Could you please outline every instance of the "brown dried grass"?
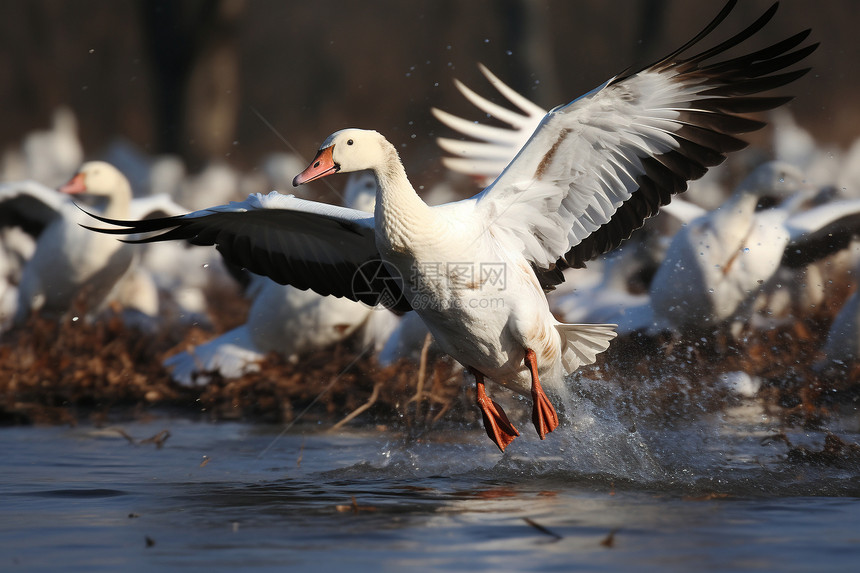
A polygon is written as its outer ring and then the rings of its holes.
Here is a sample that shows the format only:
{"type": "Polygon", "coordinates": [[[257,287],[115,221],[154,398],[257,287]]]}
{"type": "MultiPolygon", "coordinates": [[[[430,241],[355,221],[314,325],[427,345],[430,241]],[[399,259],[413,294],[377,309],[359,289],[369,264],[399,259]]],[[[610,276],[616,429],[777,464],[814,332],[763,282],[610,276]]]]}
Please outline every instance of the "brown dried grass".
{"type": "MultiPolygon", "coordinates": [[[[0,424],[73,423],[84,418],[99,422],[119,417],[142,417],[164,410],[216,420],[265,422],[320,421],[333,425],[360,407],[362,413],[354,423],[392,426],[420,433],[439,423],[476,423],[478,418],[470,392],[450,358],[428,363],[423,374],[419,365],[407,361],[382,369],[371,356],[347,343],[313,353],[294,364],[272,354],[257,371],[231,381],[214,375],[208,385],[190,389],[175,384],[161,365],[165,356],[206,340],[241,321],[244,304],[226,296],[215,307],[214,329],[177,325],[149,333],[125,326],[116,313],[94,322],[64,318],[60,321],[37,317],[0,337],[0,424]]],[[[818,428],[832,414],[860,399],[860,363],[820,373],[812,369],[832,317],[833,310],[770,330],[750,333],[744,343],[736,343],[723,336],[701,333],[686,338],[636,335],[619,338],[594,366],[584,369],[582,375],[618,387],[625,400],[640,415],[682,419],[688,411],[718,411],[736,399],[717,381],[720,373],[742,371],[765,380],[757,398],[773,413],[782,416],[787,424],[818,428]]]]}

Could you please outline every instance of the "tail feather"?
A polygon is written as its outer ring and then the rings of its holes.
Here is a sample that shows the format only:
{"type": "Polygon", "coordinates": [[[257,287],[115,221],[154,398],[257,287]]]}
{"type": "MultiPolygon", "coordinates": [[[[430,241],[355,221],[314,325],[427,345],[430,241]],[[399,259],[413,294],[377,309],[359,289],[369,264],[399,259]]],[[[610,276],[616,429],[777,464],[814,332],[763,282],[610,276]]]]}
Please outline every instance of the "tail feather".
{"type": "Polygon", "coordinates": [[[555,326],[563,339],[562,365],[569,374],[581,366],[595,362],[597,355],[607,349],[611,340],[618,336],[614,329],[618,326],[614,324],[570,324],[560,323],[555,326]]]}

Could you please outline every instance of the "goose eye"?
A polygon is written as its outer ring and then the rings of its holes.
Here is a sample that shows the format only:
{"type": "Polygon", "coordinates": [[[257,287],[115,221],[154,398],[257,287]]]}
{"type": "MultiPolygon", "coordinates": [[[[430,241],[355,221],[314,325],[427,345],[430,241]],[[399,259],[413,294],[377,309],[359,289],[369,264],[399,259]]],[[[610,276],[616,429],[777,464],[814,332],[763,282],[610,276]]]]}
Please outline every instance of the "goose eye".
{"type": "Polygon", "coordinates": [[[347,142],[347,146],[348,145],[350,146],[354,144],[354,141],[351,139],[350,138],[347,142]]]}

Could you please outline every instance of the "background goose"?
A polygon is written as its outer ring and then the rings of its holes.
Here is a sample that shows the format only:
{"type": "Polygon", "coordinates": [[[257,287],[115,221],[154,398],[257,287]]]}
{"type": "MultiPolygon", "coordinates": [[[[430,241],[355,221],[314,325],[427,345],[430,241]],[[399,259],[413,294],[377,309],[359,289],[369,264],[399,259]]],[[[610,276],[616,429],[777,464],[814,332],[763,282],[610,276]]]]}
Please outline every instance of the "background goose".
{"type": "Polygon", "coordinates": [[[747,322],[758,294],[766,290],[771,279],[789,257],[803,258],[796,266],[821,258],[847,245],[842,239],[828,241],[816,248],[822,236],[852,234],[857,231],[857,201],[837,201],[806,209],[806,204],[813,193],[806,185],[803,174],[791,165],[776,161],[761,165],[740,184],[731,198],[720,207],[691,222],[675,235],[650,287],[651,302],[657,318],[678,331],[708,329],[734,319],[747,322]],[[771,209],[757,209],[759,201],[776,198],[782,202],[771,209]]]}
{"type": "Polygon", "coordinates": [[[678,330],[708,328],[733,317],[743,302],[752,300],[764,282],[777,270],[788,239],[782,224],[791,212],[789,206],[763,211],[756,210],[762,197],[770,197],[781,202],[805,187],[803,174],[797,169],[783,162],[770,162],[759,167],[738,186],[731,198],[719,207],[693,220],[673,237],[665,257],[651,284],[650,295],[656,315],[678,330]]]}
{"type": "Polygon", "coordinates": [[[371,169],[379,182],[375,215],[274,194],[252,196],[244,201],[162,220],[127,222],[101,217],[103,221],[123,226],[110,233],[166,231],[145,240],[185,239],[197,244],[214,244],[227,259],[273,279],[324,294],[382,303],[397,311],[416,310],[442,349],[475,374],[477,400],[489,436],[502,451],[519,434],[502,410],[485,394],[485,377],[533,398],[532,420],[541,438],[558,425],[558,417],[541,384],[562,391],[564,375],[595,360],[615,335],[612,325],[562,324],[551,315],[543,290],[563,281],[562,269],[580,266],[617,246],[688,184],[746,143],[734,136],[765,124],[736,114],[775,108],[788,100],[781,97],[751,97],[758,92],[782,86],[802,76],[807,70],[781,71],[805,58],[817,45],[798,47],[808,35],[808,30],[757,52],[714,63],[710,60],[750,38],[773,17],[775,6],[741,33],[692,57],[681,57],[722,22],[737,2],[730,2],[702,32],[669,56],[639,71],[615,77],[581,97],[548,113],[533,136],[490,187],[470,199],[429,208],[414,192],[394,146],[375,131],[346,129],[328,136],[311,165],[294,179],[295,186],[340,172],[371,169]]]}
{"type": "Polygon", "coordinates": [[[79,168],[84,159],[84,152],[78,136],[76,116],[68,107],[59,107],[53,112],[51,128],[32,132],[21,141],[20,148],[7,150],[2,156],[2,178],[7,181],[33,180],[52,187],[60,186],[79,168]]]}
{"type": "MultiPolygon", "coordinates": [[[[0,186],[0,221],[4,225],[17,227],[37,238],[34,250],[24,265],[21,274],[14,321],[23,322],[32,310],[42,313],[62,313],[70,309],[74,303],[81,304],[84,312],[95,312],[102,307],[117,284],[132,266],[134,259],[134,248],[111,239],[95,235],[79,225],[87,218],[77,205],[78,201],[108,216],[137,217],[173,213],[181,209],[164,196],[132,201],[131,187],[124,176],[109,163],[95,161],[85,163],[71,179],[57,191],[34,182],[11,183],[0,186]]],[[[149,301],[141,303],[141,308],[151,312],[151,293],[146,292],[149,301]]],[[[117,294],[133,292],[129,288],[117,290],[117,294]]]]}
{"type": "MultiPolygon", "coordinates": [[[[132,264],[133,249],[126,245],[94,236],[78,225],[84,219],[75,202],[48,189],[43,189],[37,194],[31,193],[35,188],[29,187],[28,192],[5,195],[4,207],[18,209],[18,205],[28,205],[26,216],[20,209],[15,218],[25,220],[29,213],[36,213],[39,220],[44,226],[40,233],[35,252],[24,268],[19,289],[19,300],[15,317],[15,322],[21,322],[33,311],[57,313],[67,312],[80,296],[84,309],[93,310],[100,308],[107,295],[132,264]],[[38,203],[37,208],[31,208],[34,202],[38,203]]],[[[67,196],[73,195],[108,216],[130,216],[131,189],[127,180],[113,167],[103,162],[88,162],[59,190],[67,196]]]]}
{"type": "MultiPolygon", "coordinates": [[[[846,301],[832,323],[822,349],[823,357],[815,364],[815,368],[820,371],[825,371],[828,367],[835,366],[846,368],[860,361],[860,290],[855,290],[846,301]]],[[[857,272],[860,271],[860,266],[855,271],[855,281],[857,272]]]]}

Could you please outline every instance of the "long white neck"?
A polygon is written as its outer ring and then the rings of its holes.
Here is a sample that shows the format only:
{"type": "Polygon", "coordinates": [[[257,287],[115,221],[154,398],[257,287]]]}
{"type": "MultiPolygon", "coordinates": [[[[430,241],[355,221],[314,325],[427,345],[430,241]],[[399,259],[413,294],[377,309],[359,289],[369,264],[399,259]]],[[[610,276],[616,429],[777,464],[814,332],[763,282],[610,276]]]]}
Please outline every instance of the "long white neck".
{"type": "Polygon", "coordinates": [[[378,184],[377,199],[374,213],[377,227],[392,248],[401,251],[408,250],[418,237],[433,228],[433,212],[417,194],[408,179],[403,165],[395,148],[390,143],[385,142],[385,160],[374,170],[378,184]]]}
{"type": "Polygon", "coordinates": [[[127,219],[130,215],[130,205],[132,197],[131,189],[129,188],[116,193],[110,197],[106,205],[104,215],[109,218],[118,219],[127,219]]]}
{"type": "Polygon", "coordinates": [[[760,197],[755,194],[749,192],[737,191],[730,198],[713,213],[712,220],[716,225],[720,226],[734,223],[736,226],[742,221],[751,221],[760,197]]]}
{"type": "Polygon", "coordinates": [[[130,208],[132,197],[132,193],[131,186],[125,178],[120,176],[107,179],[101,179],[94,181],[86,193],[87,196],[96,201],[96,206],[101,209],[104,216],[114,219],[127,219],[130,215],[130,208]]]}

